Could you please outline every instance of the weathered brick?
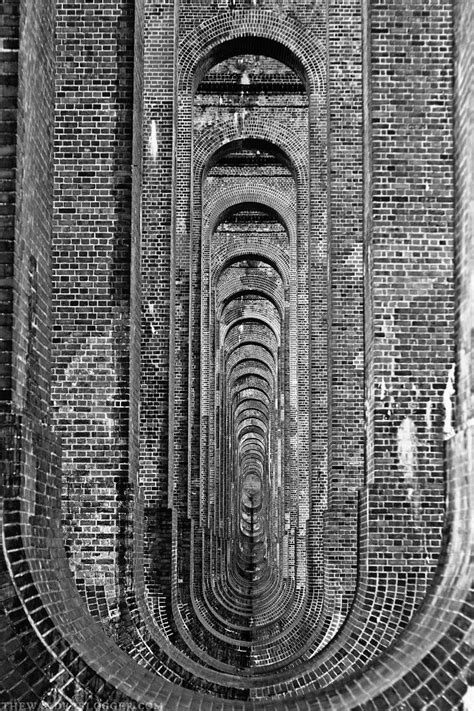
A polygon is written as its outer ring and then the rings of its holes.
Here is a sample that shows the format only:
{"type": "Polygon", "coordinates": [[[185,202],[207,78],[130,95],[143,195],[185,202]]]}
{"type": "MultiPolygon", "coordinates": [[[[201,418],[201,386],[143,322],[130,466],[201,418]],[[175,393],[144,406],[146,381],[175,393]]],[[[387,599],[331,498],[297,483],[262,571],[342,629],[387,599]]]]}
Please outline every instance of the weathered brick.
{"type": "Polygon", "coordinates": [[[270,0],[31,2],[2,3],[0,194],[0,378],[2,417],[0,453],[5,472],[2,560],[2,699],[90,709],[99,702],[170,709],[375,709],[461,706],[465,688],[471,608],[467,601],[472,453],[472,240],[471,235],[472,145],[469,106],[473,11],[469,0],[337,2],[270,0]]]}

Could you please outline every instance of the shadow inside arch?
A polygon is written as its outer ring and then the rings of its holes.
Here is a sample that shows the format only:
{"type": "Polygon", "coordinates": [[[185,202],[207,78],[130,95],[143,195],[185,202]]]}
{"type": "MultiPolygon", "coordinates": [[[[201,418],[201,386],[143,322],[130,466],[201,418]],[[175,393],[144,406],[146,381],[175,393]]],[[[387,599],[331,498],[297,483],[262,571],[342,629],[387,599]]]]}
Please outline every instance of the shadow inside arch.
{"type": "Polygon", "coordinates": [[[243,11],[223,13],[219,17],[219,24],[213,19],[205,21],[196,27],[181,40],[178,53],[179,75],[179,90],[195,91],[200,82],[211,67],[233,56],[244,54],[254,54],[273,58],[285,64],[301,78],[308,93],[320,92],[324,89],[325,69],[325,55],[321,44],[315,36],[310,36],[299,22],[286,16],[262,10],[243,11]]]}

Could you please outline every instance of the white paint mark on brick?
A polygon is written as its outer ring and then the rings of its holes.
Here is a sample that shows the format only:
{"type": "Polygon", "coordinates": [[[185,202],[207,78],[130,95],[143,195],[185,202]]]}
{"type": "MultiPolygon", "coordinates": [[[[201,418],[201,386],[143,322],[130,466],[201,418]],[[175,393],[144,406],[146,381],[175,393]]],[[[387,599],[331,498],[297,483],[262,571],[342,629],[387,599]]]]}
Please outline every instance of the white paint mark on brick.
{"type": "Polygon", "coordinates": [[[399,426],[397,434],[398,456],[399,463],[406,479],[414,478],[417,467],[417,444],[416,427],[414,422],[410,417],[406,417],[399,426]]]}
{"type": "Polygon", "coordinates": [[[243,85],[250,85],[250,77],[247,71],[245,69],[241,76],[240,80],[240,84],[243,85]]]}
{"type": "Polygon", "coordinates": [[[387,416],[390,417],[391,417],[394,408],[395,402],[395,400],[392,394],[389,399],[389,407],[387,411],[387,416]]]}
{"type": "Polygon", "coordinates": [[[468,686],[467,690],[462,700],[463,704],[463,711],[474,711],[474,686],[468,686]]]}
{"type": "Polygon", "coordinates": [[[452,400],[455,390],[454,386],[455,370],[455,364],[453,364],[448,375],[448,380],[443,395],[443,404],[445,413],[443,430],[445,439],[449,439],[454,435],[453,418],[453,400],[452,400]]]}
{"type": "Polygon", "coordinates": [[[114,420],[109,414],[105,413],[104,414],[104,418],[105,426],[107,430],[109,437],[112,437],[114,432],[114,424],[115,424],[114,420]]]}
{"type": "Polygon", "coordinates": [[[432,411],[433,405],[432,401],[428,401],[426,405],[425,418],[425,422],[428,433],[431,433],[432,423],[432,411]]]}
{"type": "Polygon", "coordinates": [[[153,158],[156,159],[158,154],[158,147],[157,136],[156,121],[152,120],[151,124],[151,128],[149,140],[149,144],[150,152],[153,158]]]}

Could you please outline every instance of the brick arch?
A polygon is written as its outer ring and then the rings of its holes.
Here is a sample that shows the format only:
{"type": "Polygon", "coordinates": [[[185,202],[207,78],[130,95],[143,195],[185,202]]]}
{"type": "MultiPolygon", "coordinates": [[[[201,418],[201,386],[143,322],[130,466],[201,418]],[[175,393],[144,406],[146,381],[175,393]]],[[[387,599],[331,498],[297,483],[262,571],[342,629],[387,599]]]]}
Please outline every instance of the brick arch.
{"type": "MultiPolygon", "coordinates": [[[[291,173],[295,172],[294,171],[288,156],[275,145],[257,138],[246,137],[246,138],[238,141],[238,147],[265,151],[270,153],[291,173]]],[[[235,146],[231,144],[225,144],[218,150],[213,155],[206,167],[208,171],[217,165],[233,150],[235,150],[235,146]]]]}
{"type": "Polygon", "coordinates": [[[301,24],[293,18],[255,8],[242,11],[223,12],[216,18],[209,18],[196,27],[182,39],[178,48],[180,72],[178,78],[179,88],[184,91],[192,91],[208,69],[219,61],[236,54],[238,45],[247,53],[252,53],[254,40],[260,41],[260,46],[255,48],[255,53],[262,53],[263,47],[270,57],[275,53],[277,59],[283,57],[288,66],[303,75],[309,93],[322,92],[325,78],[325,55],[319,41],[309,35],[301,24]]]}
{"type": "Polygon", "coordinates": [[[254,360],[260,363],[260,370],[250,373],[241,372],[244,362],[246,362],[250,359],[246,359],[236,362],[228,372],[229,376],[229,390],[233,392],[238,388],[255,388],[260,389],[261,385],[261,381],[265,381],[269,385],[273,383],[275,374],[273,370],[266,364],[256,358],[254,360]]]}
{"type": "MultiPolygon", "coordinates": [[[[273,378],[274,374],[272,370],[268,364],[262,362],[259,358],[255,357],[256,358],[249,359],[252,363],[252,367],[254,368],[254,372],[260,374],[260,377],[264,377],[264,373],[266,378],[273,378]]],[[[228,372],[230,378],[233,371],[236,370],[234,377],[235,381],[240,377],[248,375],[247,371],[245,371],[241,362],[236,362],[228,372]]]]}
{"type": "MultiPolygon", "coordinates": [[[[255,417],[268,421],[271,415],[270,408],[264,409],[265,405],[266,404],[256,398],[252,399],[247,398],[234,407],[235,422],[240,422],[247,418],[250,411],[257,413],[255,417]],[[255,402],[261,402],[261,408],[257,408],[252,404],[255,402]]],[[[267,378],[264,378],[263,375],[259,375],[256,381],[257,383],[259,378],[268,387],[272,387],[267,378]]],[[[235,390],[238,386],[236,381],[234,389],[236,395],[239,391],[235,390]]],[[[248,387],[253,387],[250,383],[245,386],[248,387]]]]}
{"type": "Polygon", "coordinates": [[[259,360],[268,367],[272,373],[274,370],[274,361],[270,359],[270,356],[266,350],[257,345],[257,347],[250,347],[246,345],[242,347],[242,353],[235,351],[227,357],[227,368],[230,372],[231,368],[239,363],[244,359],[253,360],[259,360]]]}
{"type": "Polygon", "coordinates": [[[277,331],[275,325],[270,322],[270,320],[263,315],[257,314],[250,316],[241,316],[237,317],[229,324],[225,327],[225,331],[224,340],[228,335],[230,330],[240,324],[247,323],[250,321],[260,322],[258,323],[264,324],[272,331],[277,341],[277,344],[280,345],[280,335],[277,331]]]}
{"type": "Polygon", "coordinates": [[[255,447],[254,442],[261,443],[261,450],[263,455],[268,448],[265,446],[271,424],[270,419],[266,416],[252,414],[249,409],[243,412],[238,418],[234,417],[233,433],[239,444],[239,449],[241,453],[241,463],[250,456],[254,460],[259,449],[255,447]],[[252,443],[250,447],[244,446],[248,443],[252,443]]]}
{"type": "Polygon", "coordinates": [[[268,433],[269,425],[269,417],[260,411],[253,410],[249,406],[240,412],[238,416],[235,416],[236,435],[248,433],[253,431],[247,428],[252,427],[251,420],[256,420],[258,424],[256,422],[256,427],[261,430],[265,429],[266,434],[268,433]],[[246,429],[246,432],[242,431],[246,429]]]}
{"type": "Polygon", "coordinates": [[[236,432],[236,439],[238,439],[238,447],[241,465],[249,456],[258,461],[263,461],[267,449],[265,440],[266,440],[267,433],[261,427],[260,432],[253,429],[248,429],[244,432],[240,433],[236,432]]]}
{"type": "MultiPolygon", "coordinates": [[[[248,413],[249,411],[254,412],[260,417],[268,418],[270,411],[266,404],[256,399],[243,401],[235,407],[235,416],[237,420],[248,413]]],[[[259,377],[269,383],[268,377],[263,376],[263,365],[262,368],[258,373],[259,377]]],[[[236,375],[236,382],[238,378],[236,375]]]]}
{"type": "Polygon", "coordinates": [[[264,306],[261,300],[249,302],[243,304],[239,302],[233,303],[229,302],[226,309],[224,309],[221,315],[222,319],[222,328],[226,329],[230,324],[242,319],[249,318],[256,318],[264,321],[271,326],[275,333],[281,333],[281,323],[278,312],[276,310],[268,312],[269,301],[266,301],[264,306]]]}
{"type": "MultiPolygon", "coordinates": [[[[278,347],[281,347],[281,329],[280,324],[272,321],[273,320],[264,314],[256,312],[250,316],[251,319],[257,321],[271,330],[275,337],[278,347]]],[[[223,328],[223,332],[222,341],[224,341],[230,328],[237,326],[248,320],[248,317],[243,315],[238,315],[223,328]]]]}
{"type": "Polygon", "coordinates": [[[271,346],[262,338],[261,340],[257,340],[257,336],[254,337],[250,337],[234,345],[229,345],[226,349],[225,356],[226,360],[230,358],[233,353],[238,351],[248,345],[257,346],[264,349],[268,352],[274,363],[276,368],[276,359],[275,355],[272,350],[271,346]]]}
{"type": "MultiPolygon", "coordinates": [[[[237,438],[242,439],[242,449],[243,449],[242,454],[246,453],[243,447],[246,441],[242,438],[246,435],[252,435],[252,439],[265,443],[265,437],[268,435],[269,425],[265,418],[245,413],[240,416],[240,418],[236,418],[235,433],[237,438]],[[258,420],[255,423],[251,420],[258,420]]],[[[255,451],[253,446],[249,454],[253,457],[255,457],[255,451]]]]}
{"type": "Polygon", "coordinates": [[[266,401],[261,398],[264,396],[271,402],[267,392],[263,389],[262,385],[252,384],[253,385],[248,384],[236,385],[231,388],[231,401],[230,403],[232,407],[236,407],[241,404],[245,404],[247,400],[251,400],[256,399],[263,403],[266,401]]]}
{"type": "Polygon", "coordinates": [[[284,286],[283,282],[277,270],[273,269],[274,273],[272,280],[267,274],[256,273],[250,277],[242,275],[237,275],[228,270],[222,271],[219,279],[216,283],[216,297],[219,302],[222,298],[222,294],[229,294],[232,288],[239,289],[249,287],[251,284],[258,288],[262,287],[280,299],[284,286]]]}
{"type": "Polygon", "coordinates": [[[269,325],[258,319],[244,319],[241,323],[247,325],[240,332],[238,329],[238,324],[235,322],[229,325],[223,344],[224,354],[232,347],[236,341],[241,343],[247,340],[253,340],[257,338],[263,342],[268,342],[272,348],[278,348],[278,337],[269,325]]]}
{"type": "Polygon", "coordinates": [[[257,257],[275,270],[282,280],[283,289],[286,289],[288,284],[288,266],[275,248],[271,249],[264,249],[255,243],[254,245],[239,245],[233,246],[228,250],[224,259],[215,268],[212,275],[213,283],[217,283],[225,270],[235,262],[248,257],[253,258],[257,257]]]}
{"type": "Polygon", "coordinates": [[[286,125],[277,121],[270,123],[251,113],[244,121],[241,129],[236,128],[233,122],[220,123],[202,134],[195,142],[193,148],[193,162],[195,175],[200,178],[195,184],[200,184],[204,172],[213,155],[221,148],[233,143],[238,144],[247,139],[254,141],[261,141],[263,145],[274,146],[277,152],[282,153],[295,171],[298,182],[306,183],[308,179],[308,147],[306,142],[299,140],[298,136],[286,125]]]}
{"type": "MultiPolygon", "coordinates": [[[[273,209],[280,217],[288,233],[290,243],[294,243],[296,239],[296,215],[292,206],[286,195],[273,189],[269,186],[262,185],[246,189],[243,193],[241,188],[226,187],[220,191],[212,202],[210,209],[204,219],[204,241],[208,242],[222,214],[229,208],[244,202],[254,202],[273,209]]],[[[243,257],[247,254],[254,254],[261,257],[263,261],[270,263],[278,272],[285,287],[288,282],[289,260],[280,247],[272,244],[270,240],[263,246],[255,245],[233,245],[225,250],[225,256],[220,252],[224,252],[224,248],[217,250],[213,262],[212,278],[216,282],[230,261],[240,256],[243,257]]]]}
{"type": "Polygon", "coordinates": [[[241,203],[252,202],[263,205],[275,211],[286,228],[291,238],[296,236],[296,215],[291,197],[275,188],[262,184],[244,188],[239,185],[226,186],[217,191],[213,197],[208,203],[208,207],[204,211],[204,227],[211,234],[216,228],[221,215],[228,209],[241,203]]]}
{"type": "MultiPolygon", "coordinates": [[[[243,282],[240,277],[235,277],[227,268],[231,265],[233,260],[226,260],[215,279],[213,283],[216,287],[219,297],[224,293],[228,293],[228,286],[234,284],[239,288],[244,288],[253,285],[257,286],[261,285],[265,286],[268,281],[268,275],[264,276],[257,274],[251,277],[245,277],[243,282]]],[[[274,273],[271,286],[272,292],[280,300],[282,295],[278,292],[285,291],[285,274],[281,275],[279,271],[268,257],[264,253],[263,258],[274,273]]]]}
{"type": "Polygon", "coordinates": [[[283,301],[277,298],[279,297],[263,287],[255,288],[257,287],[247,287],[249,288],[244,287],[240,287],[236,290],[224,295],[222,307],[222,310],[231,301],[238,296],[243,295],[257,295],[269,300],[276,308],[281,316],[283,315],[284,307],[283,301]]]}
{"type": "MultiPolygon", "coordinates": [[[[282,224],[284,218],[269,205],[264,204],[255,200],[253,195],[250,195],[248,201],[244,196],[236,201],[238,202],[233,202],[218,215],[217,220],[214,221],[214,230],[218,228],[221,224],[226,222],[234,215],[246,210],[256,211],[266,214],[268,218],[280,223],[286,229],[286,224],[282,224]]],[[[237,193],[242,192],[235,185],[235,189],[237,193]]]]}

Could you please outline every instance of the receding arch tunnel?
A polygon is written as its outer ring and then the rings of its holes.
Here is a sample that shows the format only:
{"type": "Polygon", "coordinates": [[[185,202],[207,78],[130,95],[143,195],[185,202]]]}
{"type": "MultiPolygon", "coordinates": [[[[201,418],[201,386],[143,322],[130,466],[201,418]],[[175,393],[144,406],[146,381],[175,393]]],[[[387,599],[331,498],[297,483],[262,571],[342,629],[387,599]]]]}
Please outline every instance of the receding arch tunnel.
{"type": "MultiPolygon", "coordinates": [[[[190,352],[201,377],[195,379],[194,396],[201,404],[194,414],[201,456],[197,477],[207,493],[200,497],[202,529],[203,563],[201,585],[192,589],[196,605],[207,608],[207,620],[220,619],[216,634],[228,634],[234,646],[237,640],[233,614],[242,632],[240,639],[246,654],[234,658],[242,675],[263,675],[270,668],[287,664],[285,653],[272,658],[272,650],[286,635],[304,638],[299,632],[315,605],[321,605],[322,583],[309,585],[308,553],[318,544],[306,532],[312,486],[308,472],[309,438],[307,411],[300,403],[309,396],[308,347],[311,336],[308,319],[309,281],[302,276],[309,245],[307,176],[310,170],[310,157],[299,149],[309,141],[308,71],[271,43],[247,39],[248,47],[259,45],[259,53],[231,53],[232,42],[217,49],[199,77],[193,97],[194,151],[190,169],[195,171],[192,213],[194,253],[200,266],[190,281],[199,351],[194,351],[190,332],[190,352]],[[282,94],[291,108],[294,127],[293,146],[275,121],[282,94]],[[237,136],[211,144],[215,128],[230,122],[237,136]],[[262,137],[264,123],[271,123],[272,132],[262,137]],[[232,633],[221,625],[225,618],[232,633]]],[[[204,634],[207,655],[216,653],[215,637],[211,626],[204,634]]],[[[290,648],[288,658],[295,658],[296,648],[290,648]]]]}
{"type": "Polygon", "coordinates": [[[27,703],[39,709],[148,708],[163,711],[327,711],[461,708],[470,699],[467,684],[472,493],[467,484],[472,464],[472,302],[468,95],[473,15],[470,0],[438,0],[420,7],[411,0],[332,3],[321,0],[119,0],[108,2],[44,0],[40,3],[10,2],[0,12],[5,79],[0,221],[6,232],[0,255],[0,455],[4,465],[0,618],[0,703],[27,703]]]}

